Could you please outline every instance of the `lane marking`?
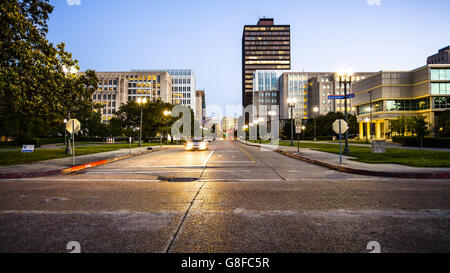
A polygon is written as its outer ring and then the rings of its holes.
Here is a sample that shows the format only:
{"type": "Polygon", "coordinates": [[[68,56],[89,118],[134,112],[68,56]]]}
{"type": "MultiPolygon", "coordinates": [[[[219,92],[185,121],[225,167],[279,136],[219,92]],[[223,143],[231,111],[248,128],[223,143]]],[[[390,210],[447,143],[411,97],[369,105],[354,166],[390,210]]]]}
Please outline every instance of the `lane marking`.
{"type": "Polygon", "coordinates": [[[241,153],[242,151],[249,159],[250,157],[250,160],[254,162],[255,161],[249,153],[246,153],[248,152],[241,147],[237,145],[235,146],[237,146],[240,151],[241,149],[241,153]]]}
{"type": "Polygon", "coordinates": [[[223,182],[227,181],[234,182],[283,182],[283,180],[281,179],[234,179],[230,178],[218,179],[211,178],[213,179],[201,179],[196,181],[199,182],[223,182]]]}
{"type": "Polygon", "coordinates": [[[209,160],[214,152],[215,151],[211,151],[211,152],[203,163],[204,168],[207,164],[209,160]]]}
{"type": "Polygon", "coordinates": [[[222,163],[255,163],[251,161],[235,161],[231,160],[229,161],[211,161],[209,162],[222,163]]]}
{"type": "Polygon", "coordinates": [[[193,173],[202,172],[202,170],[183,170],[185,171],[179,170],[162,170],[160,171],[111,171],[109,172],[105,171],[101,172],[97,171],[93,172],[87,172],[84,174],[143,174],[162,173],[193,173]]]}

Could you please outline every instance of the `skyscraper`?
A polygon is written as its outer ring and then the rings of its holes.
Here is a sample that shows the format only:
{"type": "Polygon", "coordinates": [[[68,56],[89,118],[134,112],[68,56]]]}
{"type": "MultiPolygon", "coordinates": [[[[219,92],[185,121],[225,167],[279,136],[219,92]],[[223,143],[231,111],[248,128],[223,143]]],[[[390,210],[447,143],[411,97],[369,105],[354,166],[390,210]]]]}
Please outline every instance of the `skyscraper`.
{"type": "Polygon", "coordinates": [[[260,18],[257,25],[248,25],[244,26],[242,41],[242,103],[244,107],[253,103],[252,99],[253,85],[253,74],[255,70],[290,70],[290,25],[274,25],[274,18],[260,18]]]}

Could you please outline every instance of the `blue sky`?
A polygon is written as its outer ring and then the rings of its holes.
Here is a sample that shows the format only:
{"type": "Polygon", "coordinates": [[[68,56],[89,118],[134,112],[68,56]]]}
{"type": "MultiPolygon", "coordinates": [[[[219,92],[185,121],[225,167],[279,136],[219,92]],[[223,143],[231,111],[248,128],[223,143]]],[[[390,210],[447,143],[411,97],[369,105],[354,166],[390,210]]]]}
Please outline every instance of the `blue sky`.
{"type": "Polygon", "coordinates": [[[241,42],[243,25],[257,23],[258,17],[273,17],[276,24],[291,24],[291,47],[292,71],[335,71],[337,67],[351,65],[355,71],[404,70],[416,68],[425,64],[427,57],[450,43],[450,21],[448,17],[450,1],[444,0],[268,0],[50,0],[55,9],[50,17],[48,38],[54,43],[65,41],[67,48],[80,63],[81,69],[94,69],[98,71],[128,71],[133,68],[193,68],[197,78],[197,89],[206,89],[206,104],[229,105],[241,104],[241,42]]]}

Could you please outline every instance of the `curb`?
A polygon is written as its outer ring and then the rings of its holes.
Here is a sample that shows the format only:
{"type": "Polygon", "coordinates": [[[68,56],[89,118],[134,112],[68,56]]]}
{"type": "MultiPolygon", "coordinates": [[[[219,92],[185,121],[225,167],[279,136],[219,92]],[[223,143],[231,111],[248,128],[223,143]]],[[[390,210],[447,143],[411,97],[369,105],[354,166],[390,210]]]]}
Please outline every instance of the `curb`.
{"type": "Polygon", "coordinates": [[[129,154],[97,161],[83,164],[67,168],[55,170],[38,172],[16,173],[6,173],[0,174],[0,179],[24,178],[33,177],[40,177],[51,176],[61,174],[66,174],[78,171],[85,169],[94,167],[114,162],[134,157],[146,154],[163,150],[168,148],[161,148],[157,150],[147,150],[143,152],[133,154],[129,154]]]}
{"type": "MultiPolygon", "coordinates": [[[[438,172],[440,171],[432,172],[420,172],[416,173],[400,172],[393,172],[373,171],[361,169],[352,168],[334,164],[302,156],[294,154],[284,151],[277,149],[275,151],[284,155],[300,160],[313,164],[322,166],[324,167],[342,172],[361,175],[375,176],[382,177],[406,178],[427,179],[450,179],[450,172],[438,172]]],[[[260,144],[246,144],[240,141],[239,142],[245,145],[252,146],[260,147],[260,144]]]]}

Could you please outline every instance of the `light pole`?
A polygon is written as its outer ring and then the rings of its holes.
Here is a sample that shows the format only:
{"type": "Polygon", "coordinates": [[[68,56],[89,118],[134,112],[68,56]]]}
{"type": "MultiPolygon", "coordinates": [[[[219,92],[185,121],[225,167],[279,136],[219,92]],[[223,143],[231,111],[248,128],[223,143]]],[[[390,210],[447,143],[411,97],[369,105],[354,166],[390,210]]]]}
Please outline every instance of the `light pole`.
{"type": "MultiPolygon", "coordinates": [[[[367,130],[366,135],[366,145],[368,142],[368,136],[369,132],[367,130]]],[[[365,118],[365,122],[368,123],[369,122],[369,118],[365,118]]]]}
{"type": "MultiPolygon", "coordinates": [[[[344,96],[345,116],[345,120],[348,125],[348,121],[347,100],[347,85],[351,86],[352,79],[353,73],[352,69],[349,67],[346,69],[341,68],[338,70],[339,84],[340,88],[343,82],[344,86],[344,96]]],[[[345,154],[349,154],[348,136],[348,129],[345,133],[345,145],[344,152],[345,154]]]]}
{"type": "MultiPolygon", "coordinates": [[[[260,117],[258,119],[258,123],[256,124],[262,124],[260,123],[264,122],[264,118],[260,117]]],[[[259,144],[261,144],[261,134],[259,134],[259,144]]],[[[257,129],[260,129],[258,128],[262,125],[259,125],[257,129]]]]}
{"type": "Polygon", "coordinates": [[[66,129],[67,119],[65,119],[63,120],[64,124],[64,128],[65,138],[65,142],[64,143],[66,147],[67,144],[67,130],[66,129]]]}
{"type": "Polygon", "coordinates": [[[293,111],[294,108],[296,103],[296,99],[294,98],[288,98],[287,101],[289,109],[290,107],[291,113],[291,141],[290,146],[294,146],[293,141],[293,131],[294,131],[293,127],[294,122],[293,111]]]}
{"type": "Polygon", "coordinates": [[[318,107],[314,107],[313,110],[314,114],[315,112],[314,119],[314,141],[318,140],[316,138],[316,122],[317,114],[315,113],[318,113],[319,109],[318,107]]]}
{"type": "Polygon", "coordinates": [[[244,125],[243,128],[245,135],[245,139],[247,145],[247,129],[250,127],[248,125],[244,125]]]}
{"type": "MultiPolygon", "coordinates": [[[[268,113],[268,114],[270,117],[270,128],[268,125],[268,130],[269,128],[272,135],[272,120],[275,115],[276,117],[276,111],[272,110],[271,109],[268,113]]],[[[269,126],[269,123],[268,124],[269,126]]]]}
{"type": "Polygon", "coordinates": [[[166,118],[166,145],[168,142],[168,118],[171,114],[171,111],[167,110],[164,110],[163,114],[166,118]]]}
{"type": "MultiPolygon", "coordinates": [[[[78,72],[78,68],[74,66],[68,67],[64,65],[63,65],[62,69],[66,77],[69,78],[70,75],[75,76],[76,76],[77,72],[78,72]]],[[[66,154],[72,154],[72,150],[70,144],[71,137],[74,135],[72,134],[69,135],[69,139],[70,140],[66,141],[66,148],[65,150],[66,154]]],[[[70,121],[70,106],[69,104],[68,114],[68,118],[65,122],[66,124],[69,119],[70,121]]],[[[67,132],[66,133],[67,135],[67,132]]]]}
{"type": "Polygon", "coordinates": [[[370,131],[370,137],[371,141],[373,139],[372,136],[372,111],[373,113],[372,108],[372,91],[374,90],[371,90],[367,93],[369,93],[369,105],[370,121],[370,127],[369,125],[370,131]]]}
{"type": "Polygon", "coordinates": [[[145,97],[143,98],[139,98],[137,99],[137,103],[139,104],[141,109],[140,118],[139,136],[139,142],[138,146],[140,147],[142,146],[141,139],[142,135],[143,117],[143,106],[147,101],[145,97]]]}

